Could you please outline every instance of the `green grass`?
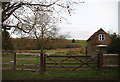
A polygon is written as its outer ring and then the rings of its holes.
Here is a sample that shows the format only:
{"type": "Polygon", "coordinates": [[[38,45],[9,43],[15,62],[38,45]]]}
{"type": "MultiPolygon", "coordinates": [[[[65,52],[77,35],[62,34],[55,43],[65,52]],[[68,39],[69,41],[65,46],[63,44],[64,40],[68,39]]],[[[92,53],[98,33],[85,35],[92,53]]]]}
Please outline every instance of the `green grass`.
{"type": "Polygon", "coordinates": [[[115,70],[115,72],[105,72],[91,71],[83,71],[85,72],[81,71],[49,71],[45,73],[36,72],[24,71],[17,71],[12,70],[8,71],[3,71],[3,75],[2,79],[5,80],[35,80],[33,79],[38,80],[44,79],[42,80],[47,79],[45,80],[50,79],[84,79],[82,78],[91,79],[108,79],[106,78],[111,79],[117,79],[118,74],[115,70]]]}
{"type": "Polygon", "coordinates": [[[86,41],[85,40],[81,40],[79,43],[79,45],[83,46],[81,47],[86,47],[87,45],[86,41]]]}

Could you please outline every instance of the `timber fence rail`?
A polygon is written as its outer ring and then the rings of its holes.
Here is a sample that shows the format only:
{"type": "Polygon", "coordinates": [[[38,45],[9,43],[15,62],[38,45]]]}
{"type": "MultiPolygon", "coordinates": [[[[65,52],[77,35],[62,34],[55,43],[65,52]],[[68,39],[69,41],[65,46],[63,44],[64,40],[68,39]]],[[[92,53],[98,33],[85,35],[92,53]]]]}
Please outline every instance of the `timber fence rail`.
{"type": "Polygon", "coordinates": [[[35,54],[37,55],[31,55],[32,53],[30,55],[26,54],[21,54],[15,52],[4,54],[4,56],[8,55],[12,55],[10,57],[8,56],[9,57],[4,57],[3,60],[2,65],[3,63],[3,68],[1,69],[6,69],[21,70],[38,71],[44,72],[47,71],[106,71],[105,67],[106,68],[108,68],[107,70],[108,72],[111,68],[116,68],[111,70],[116,70],[117,67],[118,69],[118,63],[112,62],[116,64],[113,65],[112,63],[112,65],[108,64],[109,63],[111,63],[111,61],[115,61],[118,56],[116,55],[114,55],[114,58],[113,55],[103,55],[102,53],[97,56],[48,56],[44,54],[38,53],[35,54]],[[17,57],[22,55],[27,55],[28,58],[24,57],[17,57]],[[110,57],[112,57],[109,61],[109,58],[106,60],[106,57],[110,56],[108,57],[112,56],[110,57]],[[29,56],[31,56],[34,58],[29,58],[29,56]],[[33,56],[37,56],[38,57],[33,57],[33,56]],[[106,63],[107,61],[108,63],[106,63]]]}
{"type": "Polygon", "coordinates": [[[118,66],[119,68],[119,59],[118,54],[103,54],[103,70],[106,71],[115,71],[119,69],[118,66]]]}
{"type": "MultiPolygon", "coordinates": [[[[6,53],[2,55],[10,55],[13,57],[2,58],[3,62],[2,63],[3,66],[2,67],[3,71],[4,69],[7,70],[12,70],[10,69],[17,70],[23,70],[34,71],[38,70],[39,71],[40,70],[39,65],[40,67],[40,63],[39,62],[40,62],[40,58],[18,58],[16,57],[22,55],[27,55],[29,57],[29,55],[27,54],[22,54],[14,52],[8,52],[10,53],[6,52],[6,53]],[[37,61],[38,63],[37,64],[34,62],[30,62],[29,64],[29,61],[37,61]]],[[[35,54],[38,56],[40,56],[40,53],[35,54]]]]}

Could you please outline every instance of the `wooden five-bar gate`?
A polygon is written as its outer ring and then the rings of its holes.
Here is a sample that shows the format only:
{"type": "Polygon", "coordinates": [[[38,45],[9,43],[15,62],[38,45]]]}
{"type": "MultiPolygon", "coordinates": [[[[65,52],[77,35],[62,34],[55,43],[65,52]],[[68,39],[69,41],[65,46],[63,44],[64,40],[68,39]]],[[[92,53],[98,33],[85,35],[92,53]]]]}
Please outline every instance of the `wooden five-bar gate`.
{"type": "Polygon", "coordinates": [[[93,56],[44,56],[44,61],[45,67],[43,71],[77,71],[92,70],[98,70],[98,57],[93,57],[95,56],[91,57],[93,56]]]}

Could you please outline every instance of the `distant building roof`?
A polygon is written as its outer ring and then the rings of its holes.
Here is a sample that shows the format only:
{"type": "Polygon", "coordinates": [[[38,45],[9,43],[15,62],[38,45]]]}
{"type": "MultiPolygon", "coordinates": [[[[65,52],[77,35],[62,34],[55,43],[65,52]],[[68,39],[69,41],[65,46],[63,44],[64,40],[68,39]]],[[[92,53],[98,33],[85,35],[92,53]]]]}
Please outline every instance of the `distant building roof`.
{"type": "Polygon", "coordinates": [[[99,32],[102,31],[107,34],[101,27],[99,30],[89,37],[87,41],[91,40],[92,37],[99,32]]]}

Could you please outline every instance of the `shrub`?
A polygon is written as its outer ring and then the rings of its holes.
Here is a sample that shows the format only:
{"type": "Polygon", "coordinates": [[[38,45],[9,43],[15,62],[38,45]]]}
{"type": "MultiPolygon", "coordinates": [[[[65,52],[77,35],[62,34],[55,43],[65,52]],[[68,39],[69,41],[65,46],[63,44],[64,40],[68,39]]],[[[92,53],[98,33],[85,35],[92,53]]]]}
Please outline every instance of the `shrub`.
{"type": "Polygon", "coordinates": [[[117,36],[115,32],[114,34],[111,35],[111,42],[108,46],[107,51],[109,53],[120,53],[120,36],[117,36]]]}
{"type": "Polygon", "coordinates": [[[13,45],[12,40],[8,31],[4,30],[2,32],[2,49],[5,50],[13,50],[13,45]]]}

